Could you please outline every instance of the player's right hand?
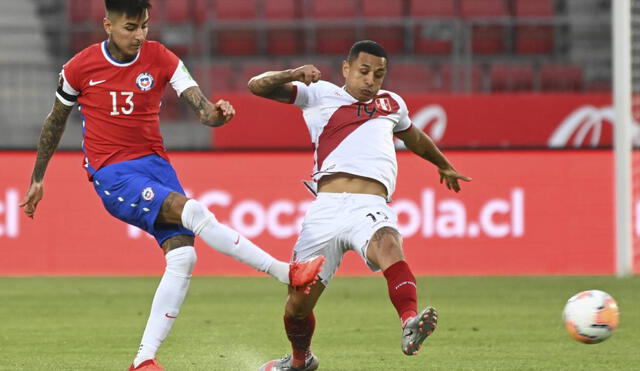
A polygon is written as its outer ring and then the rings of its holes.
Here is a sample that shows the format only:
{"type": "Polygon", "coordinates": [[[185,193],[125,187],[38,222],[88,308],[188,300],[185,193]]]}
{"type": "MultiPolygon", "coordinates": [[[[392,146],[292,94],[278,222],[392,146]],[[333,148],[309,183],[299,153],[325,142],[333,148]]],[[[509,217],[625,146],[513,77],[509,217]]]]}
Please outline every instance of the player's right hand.
{"type": "Polygon", "coordinates": [[[43,197],[44,191],[44,186],[42,182],[32,182],[23,200],[19,204],[19,206],[24,208],[24,213],[29,217],[33,219],[37,205],[43,197]]]}
{"type": "Polygon", "coordinates": [[[321,72],[313,65],[305,65],[292,70],[292,81],[298,81],[302,82],[306,85],[310,85],[312,83],[318,82],[321,77],[321,72]]]}

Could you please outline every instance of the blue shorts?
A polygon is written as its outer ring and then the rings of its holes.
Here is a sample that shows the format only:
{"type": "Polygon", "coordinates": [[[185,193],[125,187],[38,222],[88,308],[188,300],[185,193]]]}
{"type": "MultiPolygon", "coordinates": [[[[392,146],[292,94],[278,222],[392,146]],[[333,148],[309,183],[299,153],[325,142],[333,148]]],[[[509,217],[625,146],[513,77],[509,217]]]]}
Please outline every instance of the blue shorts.
{"type": "Polygon", "coordinates": [[[158,155],[152,154],[133,160],[107,165],[93,174],[93,185],[108,212],[115,217],[129,224],[139,227],[155,237],[160,245],[167,239],[173,236],[180,235],[195,236],[192,232],[180,225],[168,224],[157,224],[156,220],[166,197],[173,191],[184,195],[184,191],[178,180],[175,172],[170,163],[158,155]]]}

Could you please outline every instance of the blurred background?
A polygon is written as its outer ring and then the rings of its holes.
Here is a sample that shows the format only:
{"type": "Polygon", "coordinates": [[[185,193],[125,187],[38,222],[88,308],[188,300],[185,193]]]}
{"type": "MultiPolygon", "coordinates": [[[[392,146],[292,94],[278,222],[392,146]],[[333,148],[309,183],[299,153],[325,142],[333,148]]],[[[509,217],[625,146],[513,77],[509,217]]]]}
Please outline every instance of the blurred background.
{"type": "MultiPolygon", "coordinates": [[[[148,39],[162,41],[182,59],[210,99],[228,98],[238,113],[230,124],[214,130],[198,124],[195,116],[170,87],[164,92],[160,129],[188,195],[209,206],[219,219],[281,258],[287,260],[311,197],[300,184],[313,168],[312,144],[298,108],[252,96],[246,89],[247,80],[260,73],[313,63],[322,71],[323,79],[342,85],[341,63],[354,41],[371,38],[384,46],[389,54],[389,72],[382,87],[398,92],[406,101],[414,124],[428,133],[462,173],[475,179],[456,195],[440,185],[434,168],[407,151],[397,141],[399,169],[398,188],[391,206],[397,211],[406,253],[418,274],[606,274],[640,272],[640,187],[640,158],[627,162],[617,179],[634,179],[632,190],[617,189],[614,174],[614,127],[630,129],[625,140],[640,143],[640,126],[630,117],[631,107],[619,119],[613,105],[613,54],[613,31],[630,30],[630,37],[619,36],[620,44],[633,49],[632,57],[621,65],[640,72],[640,0],[296,0],[152,0],[148,39]],[[613,14],[632,15],[628,21],[612,22],[613,14]],[[615,236],[634,238],[634,247],[615,236]]],[[[110,217],[99,203],[81,168],[81,116],[74,109],[60,146],[65,152],[54,155],[47,176],[47,197],[39,207],[40,218],[31,221],[17,207],[29,179],[41,125],[54,100],[58,73],[69,58],[90,44],[105,40],[103,0],[0,0],[0,248],[5,248],[0,274],[155,274],[161,263],[145,234],[110,217]]],[[[205,248],[198,271],[205,274],[256,274],[238,263],[205,248]]],[[[348,274],[368,274],[357,259],[346,259],[341,272],[348,274]]],[[[639,75],[626,72],[618,81],[640,91],[639,75]]],[[[624,155],[631,157],[630,143],[624,155]]]]}
{"type": "MultiPolygon", "coordinates": [[[[382,44],[390,55],[390,72],[384,86],[401,94],[482,95],[513,93],[569,93],[574,94],[609,93],[611,88],[611,2],[607,0],[191,0],[153,0],[149,39],[161,41],[181,57],[205,92],[219,97],[231,92],[245,92],[248,79],[255,74],[313,63],[321,69],[324,79],[340,84],[343,80],[340,71],[341,62],[354,40],[371,39],[382,44]]],[[[0,2],[0,128],[0,148],[34,148],[41,123],[53,102],[56,77],[63,64],[78,51],[105,38],[101,23],[104,13],[103,0],[27,0],[0,2]]],[[[162,125],[169,149],[209,149],[216,145],[206,129],[193,124],[194,117],[172,92],[168,91],[163,102],[162,125]]],[[[60,148],[80,149],[80,130],[70,129],[65,135],[60,148]]],[[[78,127],[80,123],[78,114],[71,118],[70,127],[78,127]]],[[[239,143],[237,147],[255,147],[239,143]]]]}

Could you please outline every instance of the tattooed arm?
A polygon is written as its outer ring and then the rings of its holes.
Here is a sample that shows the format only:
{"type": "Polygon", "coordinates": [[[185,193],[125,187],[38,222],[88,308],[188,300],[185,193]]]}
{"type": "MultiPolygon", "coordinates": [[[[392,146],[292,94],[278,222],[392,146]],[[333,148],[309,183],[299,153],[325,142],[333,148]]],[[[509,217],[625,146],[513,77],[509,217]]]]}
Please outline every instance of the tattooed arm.
{"type": "Polygon", "coordinates": [[[19,206],[24,207],[24,211],[29,217],[33,218],[37,205],[43,197],[44,191],[43,181],[47,166],[57,147],[64,131],[68,117],[72,109],[72,106],[67,106],[56,99],[51,111],[45,120],[42,128],[37,151],[37,155],[28,192],[22,201],[19,206]]]}
{"type": "Polygon", "coordinates": [[[182,92],[181,97],[183,99],[189,104],[196,114],[203,125],[214,127],[218,127],[223,125],[232,119],[235,114],[235,110],[229,102],[224,100],[219,100],[215,103],[210,102],[204,95],[198,86],[193,86],[182,92]]]}
{"type": "Polygon", "coordinates": [[[321,73],[314,65],[305,65],[295,69],[291,69],[282,71],[276,71],[266,72],[250,79],[248,86],[249,90],[255,95],[278,101],[284,103],[290,103],[293,89],[292,81],[300,81],[307,85],[319,81],[321,77],[321,73]]]}

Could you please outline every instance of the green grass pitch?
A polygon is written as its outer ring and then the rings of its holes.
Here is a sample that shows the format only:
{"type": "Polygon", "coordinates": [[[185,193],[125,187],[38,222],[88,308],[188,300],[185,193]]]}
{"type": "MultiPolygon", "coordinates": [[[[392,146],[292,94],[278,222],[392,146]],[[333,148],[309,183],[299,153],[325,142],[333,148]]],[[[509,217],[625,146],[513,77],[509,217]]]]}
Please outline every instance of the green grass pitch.
{"type": "MultiPolygon", "coordinates": [[[[640,277],[621,279],[610,277],[419,277],[420,307],[428,302],[439,310],[439,327],[418,356],[408,357],[401,354],[399,322],[386,294],[386,285],[382,277],[334,278],[316,309],[317,324],[313,348],[324,370],[640,370],[640,277]],[[562,325],[561,312],[566,301],[572,294],[587,289],[602,289],[617,299],[621,312],[621,326],[610,339],[598,345],[583,345],[569,338],[562,325]]],[[[71,278],[34,277],[30,278],[0,278],[0,370],[126,370],[136,352],[158,278],[75,277],[71,278]]],[[[195,277],[185,304],[172,332],[160,350],[159,359],[168,371],[209,370],[256,370],[264,362],[288,353],[289,346],[282,329],[282,317],[286,288],[270,278],[222,277],[195,277]]]]}

